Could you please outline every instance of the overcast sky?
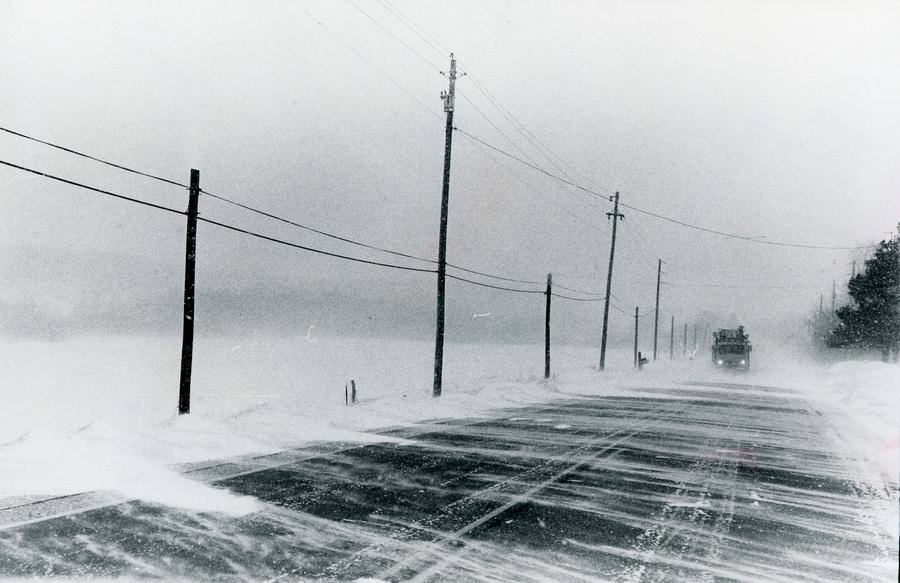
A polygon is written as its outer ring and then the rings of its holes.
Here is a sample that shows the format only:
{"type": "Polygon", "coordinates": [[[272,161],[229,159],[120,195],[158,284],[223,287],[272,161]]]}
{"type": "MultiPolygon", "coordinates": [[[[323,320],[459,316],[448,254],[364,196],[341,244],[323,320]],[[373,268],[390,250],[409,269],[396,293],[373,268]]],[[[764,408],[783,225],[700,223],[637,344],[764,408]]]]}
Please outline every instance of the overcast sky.
{"type": "MultiPolygon", "coordinates": [[[[451,50],[461,61],[454,125],[503,150],[600,194],[587,194],[455,133],[452,160],[448,256],[452,263],[516,279],[542,281],[550,271],[563,286],[597,292],[604,290],[611,232],[607,196],[619,190],[622,202],[692,225],[773,242],[848,248],[890,237],[900,217],[900,3],[888,1],[728,2],[295,0],[182,2],[0,1],[0,126],[185,183],[192,167],[200,169],[203,189],[328,232],[412,254],[436,258],[444,137],[441,100],[451,50]]],[[[179,332],[185,219],[0,166],[0,323],[4,335],[60,337],[84,331],[179,332]]],[[[657,257],[664,260],[661,318],[776,328],[806,317],[836,279],[841,292],[855,257],[861,264],[865,251],[804,249],[755,243],[694,230],[625,208],[616,250],[612,323],[618,341],[627,341],[634,307],[653,308],[657,257]]],[[[368,266],[315,255],[200,224],[198,247],[198,331],[239,334],[249,330],[304,333],[313,324],[330,333],[432,335],[435,276],[368,266]]],[[[448,283],[448,334],[451,339],[537,340],[542,332],[543,298],[505,292],[448,283]]],[[[173,208],[186,208],[186,191],[2,133],[0,159],[173,208]]],[[[301,244],[379,261],[424,267],[432,266],[354,247],[248,213],[204,195],[201,215],[301,244]]],[[[603,303],[555,301],[559,337],[593,343],[598,337],[603,303]]]]}

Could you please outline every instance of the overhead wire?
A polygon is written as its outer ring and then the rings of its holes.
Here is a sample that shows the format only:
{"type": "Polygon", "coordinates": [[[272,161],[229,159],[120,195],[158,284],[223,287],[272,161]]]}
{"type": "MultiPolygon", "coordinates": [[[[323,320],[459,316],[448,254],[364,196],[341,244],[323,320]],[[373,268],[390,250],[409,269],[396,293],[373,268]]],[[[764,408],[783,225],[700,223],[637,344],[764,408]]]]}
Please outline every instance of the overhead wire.
{"type": "Polygon", "coordinates": [[[605,300],[605,297],[593,298],[578,298],[554,292],[550,292],[552,296],[568,300],[582,302],[592,302],[601,301],[605,300]]]}
{"type": "Polygon", "coordinates": [[[307,9],[299,4],[296,0],[290,0],[290,2],[318,25],[337,41],[363,61],[376,72],[383,77],[409,97],[423,107],[429,114],[438,119],[443,119],[434,109],[375,64],[371,60],[336,33],[322,21],[307,9]]]}
{"type": "MultiPolygon", "coordinates": [[[[425,262],[436,265],[439,261],[366,243],[338,235],[297,222],[239,202],[219,194],[201,188],[201,194],[262,216],[342,242],[396,256],[425,262]]],[[[6,128],[0,127],[2,131],[33,141],[128,172],[187,188],[187,186],[163,177],[148,173],[64,146],[50,142],[6,128]]],[[[447,262],[447,267],[489,278],[517,283],[540,284],[540,281],[515,278],[488,273],[447,262]]],[[[132,200],[128,197],[112,193],[35,170],[4,162],[8,166],[32,173],[118,197],[132,200]]],[[[169,208],[137,199],[133,200],[139,203],[164,209],[169,208]]]]}
{"type": "Polygon", "coordinates": [[[63,151],[81,157],[112,167],[131,173],[187,189],[188,185],[163,177],[131,168],[102,159],[79,151],[71,148],[47,141],[4,127],[0,127],[0,131],[63,151]]]}
{"type": "Polygon", "coordinates": [[[394,269],[426,273],[436,273],[436,270],[432,269],[414,267],[369,260],[323,250],[283,240],[243,228],[206,218],[198,215],[197,220],[209,224],[264,240],[299,249],[323,255],[366,264],[394,269]]]}
{"type": "MultiPolygon", "coordinates": [[[[329,251],[292,242],[202,216],[198,216],[197,221],[262,240],[305,251],[330,257],[374,266],[421,273],[438,273],[435,269],[415,267],[371,260],[329,251]]],[[[45,172],[0,160],[0,164],[22,171],[80,188],[137,204],[183,216],[187,215],[187,212],[146,201],[64,178],[45,172]]],[[[545,294],[543,290],[530,290],[500,286],[477,281],[448,273],[444,273],[447,278],[477,286],[515,293],[538,294],[545,294]]],[[[556,294],[559,298],[575,301],[596,301],[598,298],[578,298],[556,294]]],[[[524,280],[511,280],[526,283],[540,283],[524,280]]]]}
{"type": "MultiPolygon", "coordinates": [[[[871,248],[873,245],[849,246],[836,246],[816,245],[767,240],[723,231],[700,226],[651,211],[620,201],[619,206],[665,221],[695,230],[725,237],[763,245],[822,250],[850,250],[871,248]]],[[[477,142],[490,149],[531,168],[553,179],[596,197],[605,200],[607,196],[562,176],[553,173],[541,167],[485,141],[457,127],[452,128],[469,139],[477,142]]]]}
{"type": "Polygon", "coordinates": [[[421,39],[438,54],[442,56],[446,56],[451,52],[438,41],[429,35],[422,28],[419,32],[419,27],[401,11],[388,0],[377,0],[403,24],[421,39]]]}
{"type": "Polygon", "coordinates": [[[0,160],[0,164],[16,169],[36,175],[105,195],[148,207],[180,215],[186,215],[186,212],[129,196],[124,195],[64,178],[55,175],[2,160],[0,160]]]}
{"type": "Polygon", "coordinates": [[[348,3],[387,34],[394,39],[428,66],[440,72],[441,70],[440,66],[434,64],[418,51],[403,40],[363,9],[353,0],[344,0],[348,3]]]}
{"type": "Polygon", "coordinates": [[[476,281],[451,274],[445,273],[447,278],[456,280],[478,286],[499,290],[511,292],[533,294],[544,294],[545,292],[541,290],[527,290],[494,285],[476,281]]]}

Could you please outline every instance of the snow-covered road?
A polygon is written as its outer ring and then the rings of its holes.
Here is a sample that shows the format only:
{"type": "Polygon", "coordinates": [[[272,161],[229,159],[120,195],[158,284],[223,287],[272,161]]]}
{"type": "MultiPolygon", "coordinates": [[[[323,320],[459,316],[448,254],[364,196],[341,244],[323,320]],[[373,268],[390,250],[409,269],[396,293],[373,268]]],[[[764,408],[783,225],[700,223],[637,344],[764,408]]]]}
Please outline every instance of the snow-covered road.
{"type": "Polygon", "coordinates": [[[398,441],[362,444],[321,444],[312,448],[181,468],[189,477],[262,500],[260,510],[238,517],[180,510],[139,501],[119,502],[112,495],[94,494],[30,504],[28,500],[0,509],[0,576],[129,576],[247,580],[338,580],[619,581],[623,582],[684,581],[895,581],[897,565],[896,538],[883,517],[896,515],[897,485],[873,481],[864,461],[841,456],[838,436],[803,395],[772,387],[744,384],[737,382],[690,383],[675,388],[633,387],[630,395],[580,398],[507,410],[488,419],[436,421],[389,431],[398,441]]]}

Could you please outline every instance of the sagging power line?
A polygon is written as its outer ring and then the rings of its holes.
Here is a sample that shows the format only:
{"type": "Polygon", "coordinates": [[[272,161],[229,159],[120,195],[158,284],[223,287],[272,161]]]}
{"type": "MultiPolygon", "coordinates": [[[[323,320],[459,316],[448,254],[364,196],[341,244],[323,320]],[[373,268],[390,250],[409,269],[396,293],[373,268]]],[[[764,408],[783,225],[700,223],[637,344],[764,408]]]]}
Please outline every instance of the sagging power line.
{"type": "MultiPolygon", "coordinates": [[[[847,246],[839,246],[817,245],[778,241],[727,232],[690,223],[638,207],[630,204],[620,203],[621,207],[687,228],[738,240],[764,245],[807,249],[830,250],[850,250],[871,248],[871,245],[847,246]]],[[[490,143],[456,126],[454,130],[475,142],[522,164],[550,178],[603,200],[606,195],[586,186],[575,182],[568,178],[561,176],[490,143]]]]}

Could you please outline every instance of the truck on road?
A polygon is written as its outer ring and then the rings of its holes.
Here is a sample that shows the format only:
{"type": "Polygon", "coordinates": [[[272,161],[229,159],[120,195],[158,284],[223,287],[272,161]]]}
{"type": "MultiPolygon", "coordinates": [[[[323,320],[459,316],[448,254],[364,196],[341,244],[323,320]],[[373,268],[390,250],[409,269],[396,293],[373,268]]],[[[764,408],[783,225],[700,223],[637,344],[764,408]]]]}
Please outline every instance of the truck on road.
{"type": "Polygon", "coordinates": [[[734,329],[720,329],[713,332],[712,361],[717,368],[740,368],[748,371],[750,364],[750,355],[752,348],[749,337],[742,325],[734,329]]]}

